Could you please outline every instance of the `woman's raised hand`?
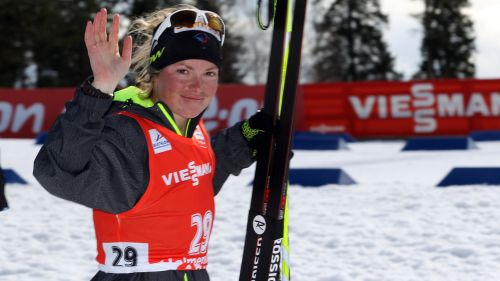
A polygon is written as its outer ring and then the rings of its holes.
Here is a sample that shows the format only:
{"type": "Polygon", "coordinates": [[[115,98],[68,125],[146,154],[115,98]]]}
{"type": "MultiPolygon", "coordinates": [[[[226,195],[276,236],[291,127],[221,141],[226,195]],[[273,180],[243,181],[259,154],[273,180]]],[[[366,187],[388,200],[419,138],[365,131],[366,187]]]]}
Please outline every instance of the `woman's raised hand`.
{"type": "Polygon", "coordinates": [[[93,21],[88,21],[86,27],[84,38],[94,78],[92,83],[94,87],[105,93],[112,93],[118,84],[125,76],[128,72],[131,64],[132,42],[131,36],[125,37],[123,41],[123,47],[121,55],[118,44],[119,22],[119,15],[113,17],[112,25],[109,37],[106,30],[107,22],[107,11],[103,7],[95,16],[93,21]]]}

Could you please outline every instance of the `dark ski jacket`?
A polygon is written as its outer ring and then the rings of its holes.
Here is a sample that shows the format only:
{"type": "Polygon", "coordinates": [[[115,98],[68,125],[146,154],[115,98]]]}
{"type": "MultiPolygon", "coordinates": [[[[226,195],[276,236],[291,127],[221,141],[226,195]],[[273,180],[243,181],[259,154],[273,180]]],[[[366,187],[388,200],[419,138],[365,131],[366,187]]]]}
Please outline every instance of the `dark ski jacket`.
{"type": "MultiPolygon", "coordinates": [[[[89,83],[85,82],[77,89],[73,100],[67,103],[65,112],[59,116],[49,131],[47,138],[34,162],[34,176],[47,191],[56,196],[95,209],[111,213],[120,213],[132,209],[144,193],[149,181],[147,143],[141,128],[135,120],[127,116],[115,114],[120,111],[128,111],[153,121],[175,131],[156,103],[149,107],[136,104],[133,98],[117,101],[93,88],[89,83]]],[[[217,194],[230,174],[238,175],[242,169],[251,165],[253,161],[251,150],[242,134],[239,123],[212,137],[212,146],[216,160],[215,174],[213,180],[214,194],[217,194]]],[[[179,280],[202,281],[209,280],[205,269],[191,272],[167,272],[120,274],[99,273],[91,280],[179,280]]],[[[186,137],[192,137],[195,128],[201,117],[201,115],[192,119],[186,131],[186,137]]],[[[161,104],[168,110],[168,106],[161,104]]]]}

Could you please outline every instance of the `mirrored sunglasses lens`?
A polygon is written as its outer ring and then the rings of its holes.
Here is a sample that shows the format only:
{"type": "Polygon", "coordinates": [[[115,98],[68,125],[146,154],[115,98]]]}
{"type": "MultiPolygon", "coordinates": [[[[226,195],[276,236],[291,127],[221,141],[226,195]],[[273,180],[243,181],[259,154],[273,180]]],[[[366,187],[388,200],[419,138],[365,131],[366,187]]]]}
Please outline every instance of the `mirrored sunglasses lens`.
{"type": "Polygon", "coordinates": [[[171,17],[170,21],[172,26],[177,27],[193,27],[194,24],[196,19],[197,15],[196,11],[188,10],[183,10],[175,13],[171,15],[171,17]]]}
{"type": "Polygon", "coordinates": [[[218,15],[214,13],[206,12],[205,15],[208,21],[208,25],[213,29],[216,31],[221,32],[219,33],[224,34],[224,24],[221,19],[218,15]]]}

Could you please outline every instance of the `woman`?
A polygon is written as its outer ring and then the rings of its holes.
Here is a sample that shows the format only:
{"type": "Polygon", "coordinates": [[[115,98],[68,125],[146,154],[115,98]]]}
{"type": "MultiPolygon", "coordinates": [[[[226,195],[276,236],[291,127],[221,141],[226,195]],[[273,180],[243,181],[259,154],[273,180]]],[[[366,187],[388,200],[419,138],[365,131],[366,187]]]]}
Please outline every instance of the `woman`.
{"type": "Polygon", "coordinates": [[[86,81],[77,89],[74,99],[66,105],[66,111],[58,117],[35,161],[34,174],[43,187],[56,196],[93,208],[94,222],[97,244],[99,271],[92,280],[210,280],[206,271],[208,243],[215,215],[214,197],[230,174],[237,175],[242,169],[251,165],[256,150],[269,135],[271,120],[266,114],[259,113],[215,136],[211,142],[200,117],[217,91],[221,59],[221,50],[224,39],[224,23],[217,14],[187,5],[180,5],[161,10],[134,21],[131,26],[131,34],[135,36],[134,53],[132,57],[132,36],[125,37],[121,54],[118,45],[119,16],[114,16],[109,38],[106,31],[107,13],[104,8],[96,14],[93,22],[88,21],[85,32],[85,41],[94,78],[86,81]],[[113,93],[119,82],[128,73],[130,64],[137,78],[137,87],[132,87],[113,93]]]}

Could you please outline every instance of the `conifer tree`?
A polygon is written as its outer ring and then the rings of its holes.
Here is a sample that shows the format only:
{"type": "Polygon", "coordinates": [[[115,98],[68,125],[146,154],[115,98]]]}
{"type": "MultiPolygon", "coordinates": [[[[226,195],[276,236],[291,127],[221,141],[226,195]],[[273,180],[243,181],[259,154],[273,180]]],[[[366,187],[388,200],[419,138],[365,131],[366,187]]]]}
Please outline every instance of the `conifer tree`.
{"type": "Polygon", "coordinates": [[[469,0],[424,0],[425,4],[425,11],[418,16],[423,26],[423,36],[421,48],[422,61],[418,71],[413,78],[422,79],[451,78],[466,78],[475,76],[475,66],[472,55],[475,50],[473,31],[473,22],[462,10],[470,5],[469,0]]]}
{"type": "MultiPolygon", "coordinates": [[[[390,53],[383,39],[381,28],[388,23],[387,16],[381,12],[379,0],[335,0],[326,11],[320,21],[315,23],[315,29],[317,33],[317,40],[314,48],[315,60],[313,68],[315,81],[350,81],[373,80],[398,80],[402,75],[394,70],[394,58],[390,53]]],[[[320,4],[321,0],[315,3],[320,4]]]]}
{"type": "Polygon", "coordinates": [[[37,70],[37,79],[35,87],[73,87],[81,83],[91,72],[87,53],[83,39],[86,21],[91,19],[96,12],[102,7],[106,7],[110,13],[118,0],[98,1],[76,0],[70,5],[65,1],[47,1],[35,5],[29,0],[2,0],[0,4],[0,17],[2,21],[0,28],[0,36],[6,40],[0,45],[0,54],[2,58],[0,65],[0,87],[13,87],[17,81],[21,81],[18,86],[27,87],[23,82],[24,71],[28,65],[27,57],[37,70]]]}

